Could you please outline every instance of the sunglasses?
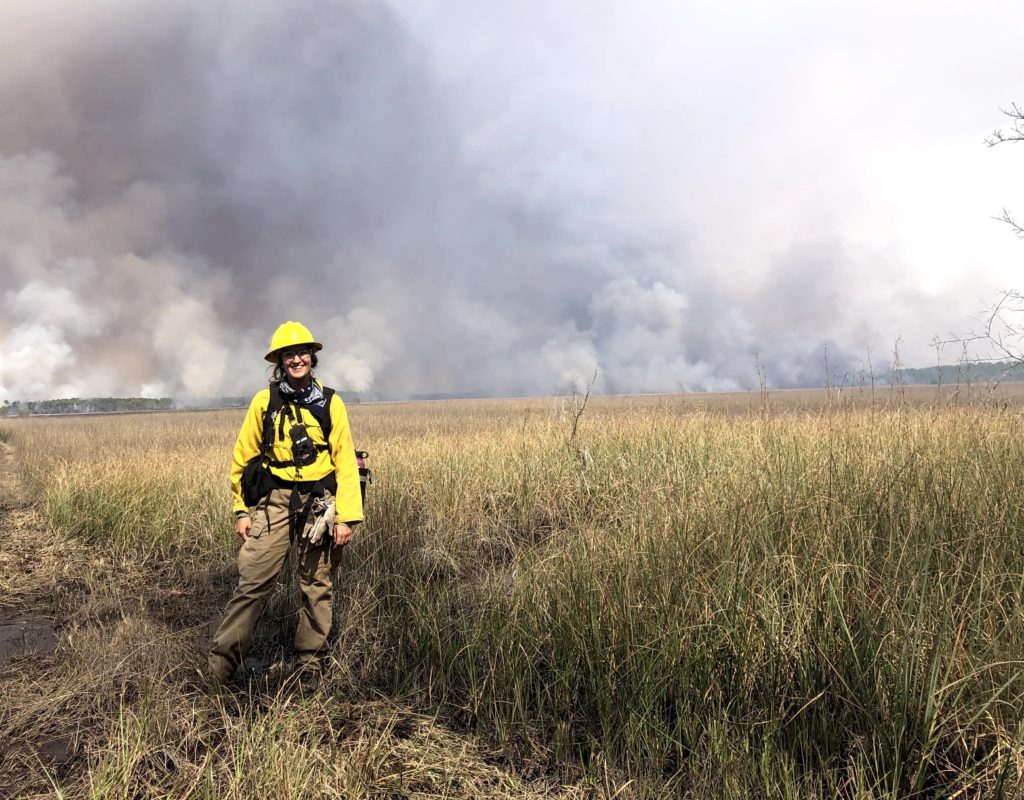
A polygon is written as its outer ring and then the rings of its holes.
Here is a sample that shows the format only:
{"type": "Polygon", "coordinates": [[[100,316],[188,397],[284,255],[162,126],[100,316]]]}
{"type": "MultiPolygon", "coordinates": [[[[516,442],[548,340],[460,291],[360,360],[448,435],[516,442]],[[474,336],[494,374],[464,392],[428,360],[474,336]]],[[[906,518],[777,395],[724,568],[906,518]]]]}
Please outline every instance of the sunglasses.
{"type": "Polygon", "coordinates": [[[312,352],[310,348],[296,348],[282,351],[281,355],[282,361],[286,362],[296,360],[303,360],[310,357],[312,352]]]}

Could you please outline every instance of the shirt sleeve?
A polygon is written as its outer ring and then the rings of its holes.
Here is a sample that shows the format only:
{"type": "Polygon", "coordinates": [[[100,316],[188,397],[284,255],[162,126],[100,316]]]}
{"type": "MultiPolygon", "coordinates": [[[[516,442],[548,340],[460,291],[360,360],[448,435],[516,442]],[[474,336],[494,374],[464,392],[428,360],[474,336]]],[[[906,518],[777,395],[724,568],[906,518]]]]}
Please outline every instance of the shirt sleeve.
{"type": "Polygon", "coordinates": [[[330,446],[337,482],[336,507],[336,518],[339,522],[356,523],[364,520],[358,469],[352,436],[345,407],[339,395],[335,394],[332,398],[330,407],[331,423],[330,446]]]}
{"type": "Polygon", "coordinates": [[[262,442],[263,417],[268,405],[269,393],[266,389],[255,395],[250,404],[234,447],[230,478],[233,501],[233,512],[246,511],[247,507],[242,497],[241,484],[241,477],[246,464],[259,454],[262,442]]]}

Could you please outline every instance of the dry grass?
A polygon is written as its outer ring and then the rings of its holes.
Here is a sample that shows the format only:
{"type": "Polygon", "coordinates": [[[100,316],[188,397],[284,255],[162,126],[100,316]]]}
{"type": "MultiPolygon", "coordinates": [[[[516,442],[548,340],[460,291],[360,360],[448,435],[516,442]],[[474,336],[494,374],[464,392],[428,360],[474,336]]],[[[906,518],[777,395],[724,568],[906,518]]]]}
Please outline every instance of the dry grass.
{"type": "MultiPolygon", "coordinates": [[[[0,733],[10,743],[74,734],[64,766],[17,755],[23,787],[54,785],[73,797],[388,796],[486,797],[569,796],[875,797],[1013,795],[1019,790],[1024,704],[1024,556],[1020,547],[1024,486],[1024,419],[1013,386],[996,395],[921,390],[765,396],[591,399],[575,447],[566,446],[575,411],[571,399],[352,406],[352,425],[377,470],[367,519],[341,570],[334,672],[319,688],[258,683],[239,695],[210,695],[200,675],[203,636],[231,589],[233,552],[226,473],[238,412],[9,422],[0,427],[18,448],[20,471],[62,544],[42,559],[54,577],[64,558],[76,564],[59,600],[63,638],[56,654],[14,662],[2,678],[19,702],[0,716],[0,733]]],[[[255,650],[267,662],[282,658],[296,599],[292,581],[274,595],[255,650]]],[[[2,578],[12,600],[38,603],[38,590],[5,567],[2,578]]]]}

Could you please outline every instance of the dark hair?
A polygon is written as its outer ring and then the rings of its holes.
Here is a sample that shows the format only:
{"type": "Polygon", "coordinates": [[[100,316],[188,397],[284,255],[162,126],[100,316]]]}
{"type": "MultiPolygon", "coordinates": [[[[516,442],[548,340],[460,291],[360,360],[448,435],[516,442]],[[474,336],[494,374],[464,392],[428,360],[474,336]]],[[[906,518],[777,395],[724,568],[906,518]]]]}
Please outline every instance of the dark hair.
{"type": "MultiPolygon", "coordinates": [[[[273,371],[271,377],[271,381],[276,382],[281,382],[287,380],[287,373],[284,367],[282,356],[278,353],[276,362],[273,367],[273,371]]],[[[317,366],[319,360],[315,352],[311,354],[311,373],[317,366]]]]}

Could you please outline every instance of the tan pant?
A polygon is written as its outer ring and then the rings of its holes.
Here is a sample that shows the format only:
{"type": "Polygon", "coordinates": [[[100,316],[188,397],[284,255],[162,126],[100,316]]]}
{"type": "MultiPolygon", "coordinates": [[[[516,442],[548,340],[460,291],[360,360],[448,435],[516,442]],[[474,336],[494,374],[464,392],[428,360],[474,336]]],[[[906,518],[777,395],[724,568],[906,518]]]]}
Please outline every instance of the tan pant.
{"type": "MultiPolygon", "coordinates": [[[[332,624],[332,602],[333,574],[340,560],[342,548],[333,545],[330,530],[318,546],[309,545],[299,533],[313,522],[311,516],[293,518],[289,506],[293,489],[274,489],[267,497],[251,510],[253,525],[238,554],[239,584],[226,608],[225,615],[214,637],[209,658],[210,671],[217,678],[227,681],[244,659],[250,646],[253,632],[290,551],[294,549],[298,563],[298,577],[302,600],[294,642],[298,665],[316,664],[332,624]]],[[[300,508],[304,508],[309,498],[308,493],[299,492],[300,508]]]]}

